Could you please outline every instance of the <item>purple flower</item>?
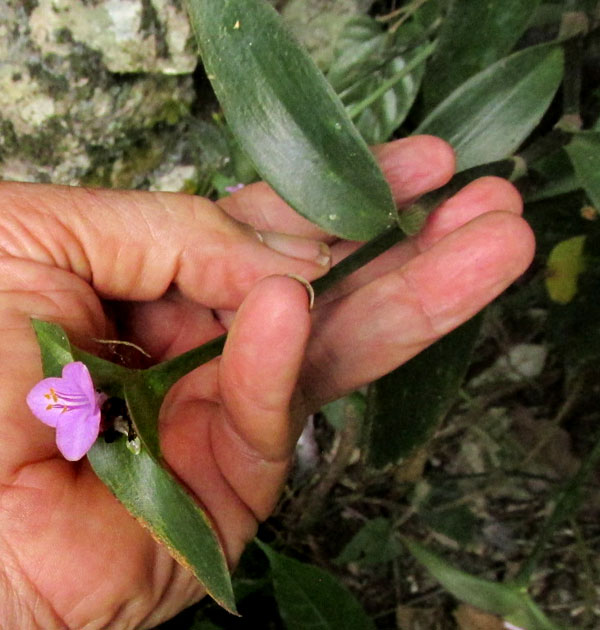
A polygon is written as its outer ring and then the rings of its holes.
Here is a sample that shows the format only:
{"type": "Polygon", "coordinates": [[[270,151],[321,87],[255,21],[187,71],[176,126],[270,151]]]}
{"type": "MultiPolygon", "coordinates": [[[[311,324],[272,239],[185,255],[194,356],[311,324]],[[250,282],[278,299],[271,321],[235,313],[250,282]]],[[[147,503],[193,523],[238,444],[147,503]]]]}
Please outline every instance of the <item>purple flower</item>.
{"type": "Polygon", "coordinates": [[[101,406],[107,397],[96,392],[88,368],[81,362],[73,362],[64,366],[61,378],[53,377],[44,379],[32,388],[27,397],[27,404],[35,416],[45,424],[56,428],[56,440],[58,448],[67,460],[76,461],[82,458],[92,446],[99,433],[101,417],[101,406]]]}
{"type": "Polygon", "coordinates": [[[244,188],[246,186],[242,183],[237,183],[237,184],[225,187],[225,191],[231,194],[232,194],[244,188]]]}

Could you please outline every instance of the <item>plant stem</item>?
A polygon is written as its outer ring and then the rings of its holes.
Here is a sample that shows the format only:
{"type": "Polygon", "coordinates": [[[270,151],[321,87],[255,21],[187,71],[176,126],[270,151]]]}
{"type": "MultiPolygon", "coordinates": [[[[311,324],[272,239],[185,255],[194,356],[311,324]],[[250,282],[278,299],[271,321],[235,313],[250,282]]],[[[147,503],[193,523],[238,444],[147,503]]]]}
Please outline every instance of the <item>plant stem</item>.
{"type": "Polygon", "coordinates": [[[560,128],[556,128],[545,135],[537,139],[526,148],[519,153],[518,157],[525,161],[528,167],[537,160],[541,158],[547,157],[561,149],[572,139],[572,133],[566,131],[560,128]]]}
{"type": "Polygon", "coordinates": [[[158,364],[146,370],[147,377],[149,378],[157,394],[164,395],[173,384],[191,371],[213,359],[221,354],[228,335],[224,334],[200,346],[192,349],[167,361],[158,364]]]}
{"type": "Polygon", "coordinates": [[[577,10],[577,3],[571,0],[567,4],[561,18],[558,40],[565,40],[563,44],[565,53],[565,66],[562,90],[563,94],[563,114],[561,119],[562,123],[575,130],[581,129],[582,123],[580,107],[583,68],[584,38],[589,31],[590,25],[588,17],[585,12],[577,10]]]}
{"type": "Polygon", "coordinates": [[[348,114],[351,119],[355,120],[362,112],[376,101],[403,79],[411,72],[425,61],[434,52],[437,42],[432,42],[426,46],[397,73],[389,79],[385,81],[364,100],[352,107],[348,109],[348,114]]]}
{"type": "Polygon", "coordinates": [[[363,266],[384,252],[404,238],[404,234],[398,225],[394,225],[381,233],[334,266],[331,269],[326,275],[312,282],[313,289],[316,297],[321,295],[338,282],[363,266]]]}
{"type": "Polygon", "coordinates": [[[578,505],[580,491],[586,479],[600,460],[600,432],[596,443],[581,465],[578,471],[564,486],[556,495],[554,509],[544,524],[532,551],[520,568],[512,583],[520,588],[526,588],[541,556],[547,544],[560,524],[566,519],[573,515],[578,505]]]}

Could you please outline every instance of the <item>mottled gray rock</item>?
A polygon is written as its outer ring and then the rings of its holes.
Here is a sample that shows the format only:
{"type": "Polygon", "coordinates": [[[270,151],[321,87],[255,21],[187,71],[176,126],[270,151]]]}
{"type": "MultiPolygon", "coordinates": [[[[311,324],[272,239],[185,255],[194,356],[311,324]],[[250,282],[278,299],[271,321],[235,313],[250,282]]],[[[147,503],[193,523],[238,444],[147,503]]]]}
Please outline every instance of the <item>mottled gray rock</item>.
{"type": "Polygon", "coordinates": [[[186,14],[179,4],[165,0],[102,0],[92,3],[75,0],[38,0],[37,5],[30,14],[29,21],[31,40],[43,56],[50,54],[68,56],[73,42],[83,44],[100,54],[104,65],[109,72],[118,73],[159,72],[169,74],[189,74],[196,66],[196,57],[192,44],[192,34],[186,14]]]}
{"type": "MultiPolygon", "coordinates": [[[[0,179],[118,187],[205,192],[212,174],[227,162],[228,145],[218,127],[210,124],[210,115],[217,107],[208,83],[193,80],[197,59],[190,26],[181,0],[0,0],[0,179]]],[[[271,0],[281,10],[295,32],[323,65],[331,51],[326,44],[333,41],[345,18],[367,9],[372,0],[271,0]]]]}
{"type": "Polygon", "coordinates": [[[0,178],[27,181],[47,181],[70,184],[87,183],[112,186],[140,186],[146,175],[167,159],[177,125],[187,113],[196,95],[191,74],[196,64],[188,20],[177,0],[99,0],[85,3],[80,0],[42,0],[30,2],[0,0],[0,178]]]}

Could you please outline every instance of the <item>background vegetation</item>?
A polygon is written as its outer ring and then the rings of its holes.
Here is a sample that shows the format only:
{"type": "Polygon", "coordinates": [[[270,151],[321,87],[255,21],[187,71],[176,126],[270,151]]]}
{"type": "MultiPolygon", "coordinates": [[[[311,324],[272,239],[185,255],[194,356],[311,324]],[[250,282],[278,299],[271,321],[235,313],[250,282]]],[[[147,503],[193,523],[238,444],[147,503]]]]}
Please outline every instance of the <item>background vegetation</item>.
{"type": "MultiPolygon", "coordinates": [[[[208,601],[182,615],[164,628],[461,628],[596,628],[600,622],[599,492],[598,329],[598,209],[600,205],[600,5],[596,2],[479,2],[414,0],[410,2],[375,2],[369,7],[334,2],[314,13],[313,3],[282,3],[283,16],[305,15],[292,25],[301,39],[308,29],[315,35],[305,43],[343,101],[364,138],[371,143],[421,132],[438,134],[454,144],[463,174],[498,173],[511,178],[525,195],[527,217],[536,231],[538,251],[534,265],[519,282],[481,315],[402,368],[365,390],[328,406],[311,421],[298,449],[297,467],[275,515],[262,527],[258,538],[270,545],[251,545],[234,579],[243,619],[229,618],[208,601]]],[[[255,175],[217,114],[213,131],[219,130],[233,159],[207,179],[204,193],[221,193],[225,185],[250,181],[255,175]]]]}
{"type": "MultiPolygon", "coordinates": [[[[244,556],[233,581],[242,618],[232,617],[207,600],[162,626],[162,630],[201,630],[255,628],[496,630],[502,628],[591,630],[600,626],[600,378],[600,272],[600,2],[593,0],[285,0],[273,3],[340,96],[361,135],[371,144],[420,132],[440,135],[456,148],[460,173],[452,186],[423,200],[403,222],[416,230],[429,209],[461,182],[486,173],[508,176],[522,192],[538,244],[536,260],[526,275],[482,314],[386,378],[327,407],[311,419],[299,445],[295,469],[278,508],[244,556]]],[[[109,28],[88,33],[86,12],[104,11],[107,3],[67,0],[49,39],[36,26],[57,19],[46,0],[0,1],[0,60],[0,177],[77,184],[176,190],[217,197],[229,187],[258,177],[224,119],[201,64],[197,66],[189,27],[180,0],[140,0],[130,48],[116,46],[109,28]]]]}

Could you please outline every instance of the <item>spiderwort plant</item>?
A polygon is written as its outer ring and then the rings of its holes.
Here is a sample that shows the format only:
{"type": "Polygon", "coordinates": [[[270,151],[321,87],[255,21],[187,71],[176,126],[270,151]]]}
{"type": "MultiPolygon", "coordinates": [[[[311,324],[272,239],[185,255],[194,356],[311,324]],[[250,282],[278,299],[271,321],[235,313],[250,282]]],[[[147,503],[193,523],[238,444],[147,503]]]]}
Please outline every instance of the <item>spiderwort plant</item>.
{"type": "MultiPolygon", "coordinates": [[[[188,0],[188,8],[199,41],[207,74],[216,77],[222,106],[237,123],[232,126],[263,176],[295,209],[321,227],[344,238],[366,241],[393,225],[395,243],[401,236],[391,191],[368,148],[348,118],[341,103],[307,55],[288,34],[272,7],[261,1],[188,0]],[[288,159],[282,160],[273,147],[285,147],[288,159]],[[269,75],[285,84],[274,89],[269,75]],[[251,45],[254,55],[239,55],[251,45]],[[263,119],[269,121],[268,129],[255,123],[263,119]],[[247,133],[251,130],[264,130],[257,136],[247,133]],[[281,114],[281,119],[273,119],[273,111],[281,114]],[[240,117],[242,108],[248,115],[240,117]]],[[[178,379],[223,351],[224,335],[168,361],[140,370],[112,363],[71,346],[66,333],[58,325],[33,320],[47,377],[29,393],[28,404],[37,417],[57,430],[57,444],[67,459],[78,459],[86,453],[92,469],[135,518],[139,519],[182,565],[191,570],[214,599],[225,608],[235,613],[235,601],[226,557],[210,519],[163,460],[159,441],[159,411],[168,390],[178,379]],[[99,435],[101,402],[94,389],[92,379],[110,396],[122,399],[140,448],[129,448],[129,424],[113,441],[99,435]],[[77,360],[84,362],[90,372],[83,374],[77,360]]],[[[381,253],[379,240],[375,249],[381,253]]],[[[331,279],[320,286],[325,289],[331,279]]]]}
{"type": "Polygon", "coordinates": [[[208,594],[227,610],[235,613],[235,603],[228,565],[218,536],[203,509],[163,462],[158,442],[158,416],[166,391],[183,375],[222,351],[223,341],[209,343],[209,349],[201,348],[182,357],[142,370],[129,368],[90,354],[71,344],[65,331],[57,324],[33,319],[32,324],[40,347],[44,379],[32,388],[26,400],[33,413],[45,423],[56,428],[58,446],[68,460],[87,456],[87,460],[98,477],[134,517],[140,521],[204,586],[208,594]],[[110,400],[110,406],[103,401],[106,395],[110,400]],[[104,393],[98,395],[94,385],[104,393]]]}
{"type": "Polygon", "coordinates": [[[56,429],[56,440],[58,448],[64,457],[70,461],[78,461],[88,452],[99,435],[101,418],[101,408],[107,396],[96,391],[89,371],[83,362],[75,361],[64,366],[61,377],[52,377],[43,379],[32,388],[27,397],[27,404],[34,415],[45,424],[56,429]]]}

